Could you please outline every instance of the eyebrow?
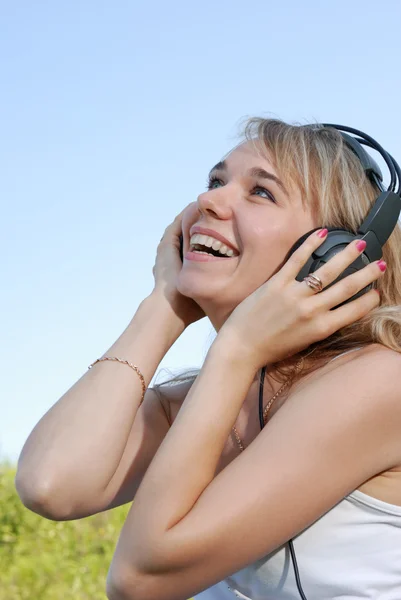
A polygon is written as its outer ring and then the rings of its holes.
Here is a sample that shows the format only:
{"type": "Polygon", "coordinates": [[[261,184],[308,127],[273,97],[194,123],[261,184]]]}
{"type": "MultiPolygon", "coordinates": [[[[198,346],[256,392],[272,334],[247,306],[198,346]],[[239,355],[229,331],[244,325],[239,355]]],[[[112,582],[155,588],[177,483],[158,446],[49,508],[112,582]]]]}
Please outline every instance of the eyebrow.
{"type": "MultiPolygon", "coordinates": [[[[252,177],[270,180],[276,183],[288,198],[289,195],[283,183],[278,177],[262,168],[258,167],[253,167],[247,171],[246,175],[252,177]]],[[[211,170],[209,174],[209,179],[215,171],[227,171],[227,164],[224,160],[218,162],[211,170]]]]}

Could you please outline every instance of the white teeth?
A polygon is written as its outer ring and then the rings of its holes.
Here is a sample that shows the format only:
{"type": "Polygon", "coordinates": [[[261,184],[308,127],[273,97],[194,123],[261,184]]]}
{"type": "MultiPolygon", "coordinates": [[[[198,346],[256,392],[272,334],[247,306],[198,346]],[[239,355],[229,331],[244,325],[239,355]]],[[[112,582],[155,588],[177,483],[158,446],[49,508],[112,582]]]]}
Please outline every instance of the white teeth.
{"type": "Polygon", "coordinates": [[[223,255],[230,257],[234,255],[234,251],[226,245],[212,237],[201,234],[193,234],[190,239],[190,243],[191,247],[198,244],[211,248],[223,255]]]}

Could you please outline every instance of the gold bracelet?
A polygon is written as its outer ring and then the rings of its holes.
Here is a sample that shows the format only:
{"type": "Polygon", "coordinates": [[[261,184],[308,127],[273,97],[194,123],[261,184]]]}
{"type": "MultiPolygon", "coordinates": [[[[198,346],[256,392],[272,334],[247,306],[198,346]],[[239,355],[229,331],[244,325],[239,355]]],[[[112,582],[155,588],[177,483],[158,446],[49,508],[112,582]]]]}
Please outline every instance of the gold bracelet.
{"type": "Polygon", "coordinates": [[[105,361],[108,360],[113,361],[117,361],[123,364],[125,364],[132,368],[137,374],[139,377],[141,381],[142,389],[142,396],[141,401],[139,405],[140,406],[143,402],[146,389],[146,385],[145,380],[141,372],[137,366],[125,360],[120,359],[116,357],[106,357],[108,356],[97,359],[90,365],[89,365],[88,369],[92,368],[95,364],[101,361],[105,361]]]}

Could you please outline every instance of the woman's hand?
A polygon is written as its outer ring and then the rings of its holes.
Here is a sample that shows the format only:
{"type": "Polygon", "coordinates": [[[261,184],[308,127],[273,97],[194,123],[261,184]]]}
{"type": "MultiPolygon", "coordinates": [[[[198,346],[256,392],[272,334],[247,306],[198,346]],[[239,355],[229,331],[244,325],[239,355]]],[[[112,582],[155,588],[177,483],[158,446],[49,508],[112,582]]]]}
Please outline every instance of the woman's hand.
{"type": "Polygon", "coordinates": [[[357,246],[357,241],[352,242],[314,273],[322,280],[323,290],[317,293],[304,282],[298,282],[295,278],[314,250],[320,246],[326,237],[318,237],[318,231],[311,234],[276,274],[238,305],[222,327],[215,341],[221,340],[227,350],[237,355],[239,361],[245,361],[256,370],[265,365],[277,362],[293,355],[317,341],[325,339],[341,328],[360,319],[381,303],[378,292],[372,289],[360,297],[340,307],[331,310],[380,277],[383,273],[377,262],[372,263],[361,270],[344,278],[326,290],[324,288],[334,281],[361,253],[357,246]]]}
{"type": "Polygon", "coordinates": [[[203,311],[196,302],[191,299],[184,296],[178,292],[176,285],[177,279],[183,265],[180,256],[180,237],[182,234],[182,216],[185,208],[166,229],[158,245],[155,264],[152,271],[154,276],[155,282],[154,294],[161,294],[167,299],[178,319],[182,322],[185,327],[205,316],[203,311]]]}

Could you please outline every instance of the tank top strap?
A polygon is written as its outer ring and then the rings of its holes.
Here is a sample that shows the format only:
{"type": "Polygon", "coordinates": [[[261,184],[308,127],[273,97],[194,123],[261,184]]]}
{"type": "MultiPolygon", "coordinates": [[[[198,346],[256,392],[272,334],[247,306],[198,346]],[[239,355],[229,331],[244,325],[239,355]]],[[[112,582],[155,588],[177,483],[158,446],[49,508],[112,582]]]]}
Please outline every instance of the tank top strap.
{"type": "Polygon", "coordinates": [[[360,349],[364,347],[356,347],[358,348],[353,348],[342,353],[334,357],[327,362],[332,362],[332,361],[337,359],[344,355],[349,353],[360,349]]]}

